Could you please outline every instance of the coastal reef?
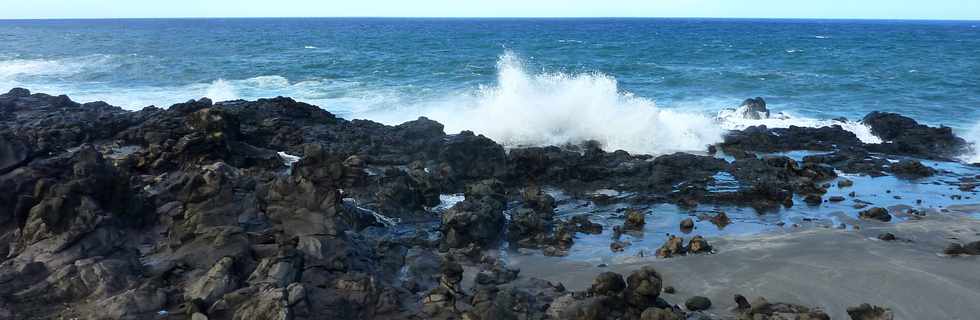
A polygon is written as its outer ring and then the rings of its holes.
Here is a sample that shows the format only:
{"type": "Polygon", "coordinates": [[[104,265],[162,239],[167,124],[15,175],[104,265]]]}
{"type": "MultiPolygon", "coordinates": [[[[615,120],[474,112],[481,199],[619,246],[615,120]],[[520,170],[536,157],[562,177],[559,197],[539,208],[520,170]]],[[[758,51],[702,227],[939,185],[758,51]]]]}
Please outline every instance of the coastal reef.
{"type": "MultiPolygon", "coordinates": [[[[912,179],[942,174],[922,160],[951,161],[970,146],[946,127],[930,127],[898,114],[873,112],[861,121],[886,142],[868,145],[840,126],[772,128],[757,126],[729,132],[722,142],[695,153],[644,155],[606,149],[592,140],[573,145],[506,147],[471,131],[447,133],[440,123],[424,118],[389,127],[372,121],[342,119],[321,108],[284,97],[215,103],[205,98],[163,108],[149,107],[133,112],[101,102],[77,103],[68,98],[14,89],[0,96],[0,319],[719,319],[830,319],[820,306],[778,302],[734,296],[735,309],[722,312],[708,297],[665,294],[665,288],[688,280],[665,276],[649,265],[626,273],[602,272],[585,288],[571,289],[558,282],[526,276],[507,259],[521,252],[558,259],[567,256],[583,235],[615,234],[607,245],[613,251],[639,246],[625,240],[651,226],[648,207],[664,204],[690,209],[717,206],[749,208],[756,216],[798,205],[822,206],[832,183],[849,186],[839,175],[890,176],[912,179]],[[571,203],[620,204],[623,219],[617,226],[600,223],[587,213],[562,211],[571,203]],[[799,159],[781,153],[797,150],[822,151],[799,159]],[[901,162],[889,162],[882,155],[903,157],[901,162]],[[723,176],[729,187],[718,188],[723,176]]],[[[672,259],[706,259],[727,248],[701,235],[694,221],[684,221],[673,236],[647,248],[647,255],[672,259]]],[[[915,215],[891,208],[868,207],[851,213],[874,224],[915,215]]],[[[854,319],[892,319],[892,307],[855,303],[846,312],[854,319]]],[[[961,260],[978,252],[976,243],[953,244],[947,252],[961,260]]],[[[723,211],[694,218],[723,227],[735,222],[723,211]]],[[[769,117],[764,101],[751,99],[751,117],[769,117]]]]}

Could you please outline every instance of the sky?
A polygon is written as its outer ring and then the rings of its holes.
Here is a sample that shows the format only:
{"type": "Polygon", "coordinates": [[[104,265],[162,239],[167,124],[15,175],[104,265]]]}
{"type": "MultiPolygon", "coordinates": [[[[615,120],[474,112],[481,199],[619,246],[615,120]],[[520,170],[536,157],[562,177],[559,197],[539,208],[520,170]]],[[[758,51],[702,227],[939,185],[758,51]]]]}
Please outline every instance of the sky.
{"type": "Polygon", "coordinates": [[[0,19],[79,18],[154,18],[177,17],[713,17],[736,18],[824,18],[980,20],[980,0],[708,0],[272,0],[20,0],[0,0],[0,19]]]}

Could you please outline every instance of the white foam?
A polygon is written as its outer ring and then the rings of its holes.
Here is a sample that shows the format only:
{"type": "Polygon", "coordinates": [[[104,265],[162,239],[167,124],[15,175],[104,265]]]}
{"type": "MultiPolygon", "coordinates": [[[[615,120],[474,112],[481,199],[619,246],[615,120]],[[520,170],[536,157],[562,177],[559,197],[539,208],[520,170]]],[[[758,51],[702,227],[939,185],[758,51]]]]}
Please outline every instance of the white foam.
{"type": "Polygon", "coordinates": [[[839,125],[845,130],[854,133],[862,142],[875,144],[883,142],[880,138],[871,133],[871,129],[862,123],[850,121],[826,120],[815,119],[803,117],[797,117],[787,113],[779,113],[772,115],[768,118],[758,119],[752,119],[745,116],[746,112],[745,107],[724,109],[719,111],[717,119],[725,129],[732,130],[741,130],[751,126],[765,125],[770,128],[787,128],[791,126],[806,127],[822,127],[835,125],[839,125]]]}
{"type": "Polygon", "coordinates": [[[277,152],[278,156],[283,160],[285,166],[290,167],[291,167],[297,162],[301,159],[300,158],[299,156],[292,155],[285,152],[277,152]]]}
{"type": "Polygon", "coordinates": [[[968,163],[980,163],[980,122],[977,122],[971,129],[967,131],[963,137],[966,141],[972,144],[970,152],[962,156],[960,159],[968,163]]]}
{"type": "Polygon", "coordinates": [[[237,91],[233,85],[223,79],[219,79],[211,83],[206,92],[204,96],[209,98],[215,101],[225,101],[238,99],[239,95],[238,95],[237,91]]]}
{"type": "Polygon", "coordinates": [[[482,86],[473,94],[457,96],[416,108],[424,115],[445,124],[447,133],[468,130],[483,134],[506,146],[539,146],[578,143],[587,140],[596,140],[608,151],[620,149],[635,153],[659,154],[674,151],[703,150],[707,145],[720,141],[724,131],[703,114],[657,108],[653,101],[619,90],[616,78],[600,73],[587,73],[579,74],[551,73],[531,74],[526,70],[522,61],[511,52],[507,52],[498,59],[497,83],[490,86],[482,86]]]}
{"type": "Polygon", "coordinates": [[[465,196],[462,194],[442,194],[439,196],[440,200],[440,204],[430,209],[435,212],[442,212],[447,210],[451,208],[456,205],[456,204],[465,200],[465,196]]]}
{"type": "Polygon", "coordinates": [[[99,54],[60,59],[20,59],[4,60],[0,61],[0,81],[15,81],[22,78],[41,76],[68,76],[91,71],[101,68],[107,68],[112,56],[99,54]]]}

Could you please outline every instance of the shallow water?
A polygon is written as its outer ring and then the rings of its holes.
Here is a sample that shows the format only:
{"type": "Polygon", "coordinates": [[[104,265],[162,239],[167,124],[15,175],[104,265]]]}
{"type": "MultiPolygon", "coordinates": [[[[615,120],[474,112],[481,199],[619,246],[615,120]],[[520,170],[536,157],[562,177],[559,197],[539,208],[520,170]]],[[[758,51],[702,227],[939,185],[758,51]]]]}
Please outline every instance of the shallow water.
{"type": "MultiPolygon", "coordinates": [[[[980,175],[980,168],[951,162],[922,161],[927,165],[942,171],[935,176],[919,179],[908,179],[891,176],[874,177],[839,173],[839,179],[827,181],[831,186],[823,197],[825,202],[817,206],[808,206],[800,195],[794,196],[794,207],[760,213],[752,208],[703,204],[693,209],[686,209],[670,204],[633,207],[646,212],[646,224],[641,232],[626,232],[620,240],[628,244],[623,252],[611,252],[613,226],[621,226],[625,219],[625,209],[631,207],[624,201],[632,194],[600,189],[597,193],[620,196],[622,202],[599,206],[591,201],[574,199],[556,190],[550,191],[559,201],[558,216],[564,218],[587,213],[592,221],[604,225],[603,233],[595,235],[579,233],[565,260],[587,262],[594,265],[619,263],[654,254],[657,248],[672,234],[688,238],[701,234],[709,239],[750,237],[766,234],[786,233],[817,228],[853,230],[855,225],[897,224],[922,218],[908,210],[913,209],[926,216],[947,214],[947,207],[980,204],[980,192],[959,190],[960,178],[974,178],[980,175]],[[893,214],[892,222],[861,221],[857,212],[872,207],[885,207],[893,214]],[[724,211],[733,223],[719,227],[708,219],[724,211]],[[696,223],[692,232],[682,232],[679,227],[680,221],[689,217],[696,223]],[[841,178],[854,181],[854,186],[841,188],[836,184],[841,178]],[[842,196],[846,200],[839,202],[826,201],[833,196],[842,196]],[[865,204],[866,208],[854,208],[858,204],[865,204]]],[[[816,152],[799,151],[780,154],[799,160],[816,152]]],[[[722,181],[723,188],[731,188],[734,181],[722,181]]],[[[980,218],[980,214],[972,213],[973,217],[980,218]]]]}

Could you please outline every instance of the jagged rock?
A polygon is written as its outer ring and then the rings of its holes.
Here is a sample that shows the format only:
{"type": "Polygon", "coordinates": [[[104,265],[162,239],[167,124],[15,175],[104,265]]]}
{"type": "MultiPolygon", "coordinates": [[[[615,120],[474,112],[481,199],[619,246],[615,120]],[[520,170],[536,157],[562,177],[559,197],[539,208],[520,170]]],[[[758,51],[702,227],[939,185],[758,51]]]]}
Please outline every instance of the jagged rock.
{"type": "Polygon", "coordinates": [[[934,128],[922,125],[910,118],[893,113],[874,111],[865,116],[862,122],[871,128],[871,132],[887,142],[879,145],[874,145],[874,150],[882,153],[907,155],[933,159],[945,159],[956,156],[967,144],[963,139],[955,136],[949,127],[934,128]]]}
{"type": "Polygon", "coordinates": [[[291,312],[288,302],[288,294],[285,288],[274,288],[258,292],[242,304],[234,313],[233,320],[257,319],[270,320],[288,320],[292,318],[291,312]]]}
{"type": "Polygon", "coordinates": [[[99,301],[97,305],[103,316],[114,319],[141,319],[162,309],[167,304],[167,295],[164,290],[148,285],[144,285],[140,287],[128,290],[122,293],[99,301]]]}
{"type": "Polygon", "coordinates": [[[757,120],[762,119],[768,119],[770,116],[770,112],[767,108],[765,100],[761,97],[747,99],[741,104],[740,109],[744,118],[757,120]]]}
{"type": "MultiPolygon", "coordinates": [[[[446,136],[442,124],[423,118],[392,127],[367,120],[344,120],[320,108],[286,98],[218,102],[200,98],[165,108],[148,107],[134,113],[102,102],[79,104],[64,96],[52,96],[15,88],[0,98],[0,244],[0,317],[141,319],[161,317],[227,319],[412,319],[543,319],[545,311],[554,319],[671,319],[708,317],[672,309],[659,295],[662,279],[651,267],[634,271],[625,281],[618,274],[600,276],[589,292],[564,294],[561,286],[532,281],[501,265],[485,265],[474,275],[475,291],[463,292],[463,266],[454,262],[439,263],[438,248],[469,263],[488,260],[504,233],[514,246],[540,249],[545,255],[567,255],[577,232],[600,234],[603,227],[583,214],[559,221],[554,210],[574,203],[581,194],[605,189],[598,201],[623,201],[640,207],[663,202],[694,208],[700,204],[741,205],[764,209],[791,205],[794,195],[824,195],[836,171],[872,175],[903,168],[871,153],[914,155],[927,151],[944,158],[960,142],[940,129],[916,126],[894,131],[898,136],[880,146],[866,145],[841,127],[772,129],[760,127],[731,131],[717,148],[738,159],[733,163],[711,156],[680,153],[653,156],[604,151],[595,141],[563,146],[506,149],[488,138],[468,132],[446,136]],[[789,148],[833,151],[805,157],[803,163],[786,157],[758,156],[752,152],[785,150],[789,148]],[[734,175],[738,188],[732,192],[708,191],[721,173],[734,175]],[[448,210],[439,205],[439,195],[465,193],[465,200],[448,210]],[[540,186],[564,189],[573,200],[558,202],[540,186]]],[[[704,238],[696,237],[685,247],[682,238],[671,238],[657,253],[662,256],[711,251],[704,238]]],[[[798,314],[823,319],[801,307],[767,303],[753,308],[761,315],[798,314]]],[[[980,251],[980,245],[966,244],[951,249],[954,255],[980,251]]],[[[698,216],[722,227],[730,220],[721,212],[714,217],[698,216]]],[[[626,229],[643,230],[635,214],[626,229]]]]}
{"type": "MultiPolygon", "coordinates": [[[[472,243],[480,247],[489,245],[500,238],[501,232],[504,228],[505,220],[503,213],[505,205],[501,199],[500,193],[496,187],[489,187],[484,183],[471,185],[465,200],[455,205],[443,214],[441,228],[444,235],[442,239],[443,245],[447,248],[462,248],[472,243]]],[[[498,186],[500,182],[495,182],[494,186],[498,186]]]]}
{"type": "Polygon", "coordinates": [[[200,299],[209,305],[221,298],[224,294],[238,289],[238,285],[239,280],[233,272],[234,264],[234,259],[231,257],[224,257],[217,262],[210,270],[195,282],[190,285],[185,293],[185,300],[189,300],[200,299]]]}

